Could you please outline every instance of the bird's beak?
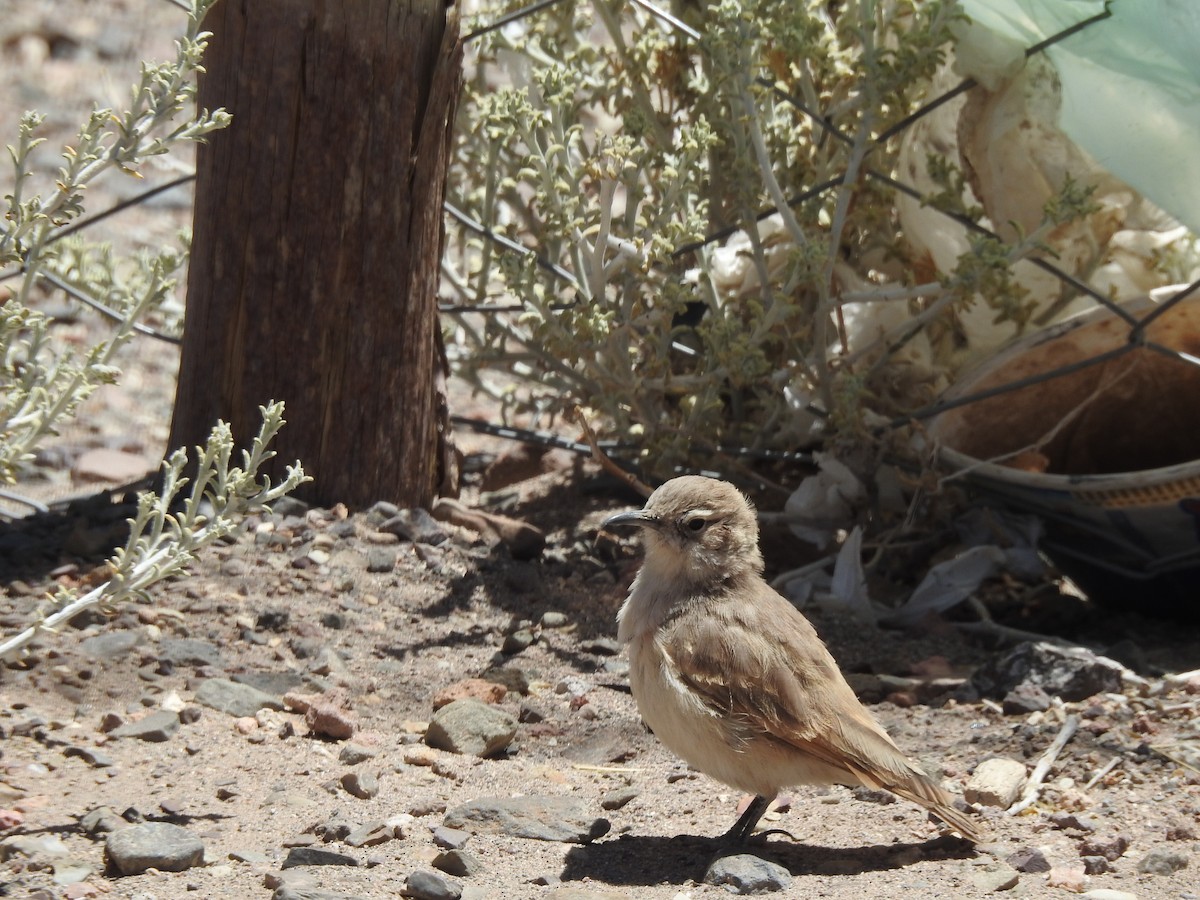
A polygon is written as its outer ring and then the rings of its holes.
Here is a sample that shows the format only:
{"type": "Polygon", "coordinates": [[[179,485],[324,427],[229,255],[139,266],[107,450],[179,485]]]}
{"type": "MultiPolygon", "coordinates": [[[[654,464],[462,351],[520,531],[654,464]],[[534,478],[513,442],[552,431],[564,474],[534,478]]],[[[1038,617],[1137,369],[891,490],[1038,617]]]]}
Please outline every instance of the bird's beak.
{"type": "Polygon", "coordinates": [[[613,526],[632,525],[644,527],[656,527],[659,523],[659,519],[648,514],[643,510],[636,510],[618,514],[610,517],[604,521],[601,527],[602,532],[608,530],[613,526]]]}

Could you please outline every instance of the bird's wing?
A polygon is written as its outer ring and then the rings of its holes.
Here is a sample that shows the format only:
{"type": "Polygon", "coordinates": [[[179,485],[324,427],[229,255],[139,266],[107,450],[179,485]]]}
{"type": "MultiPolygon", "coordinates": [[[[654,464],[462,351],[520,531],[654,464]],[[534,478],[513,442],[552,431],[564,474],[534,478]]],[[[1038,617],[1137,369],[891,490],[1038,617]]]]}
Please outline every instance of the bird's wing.
{"type": "Polygon", "coordinates": [[[932,809],[970,838],[970,822],[950,806],[953,798],[910,762],[857,698],[812,626],[795,608],[760,579],[739,586],[736,601],[730,595],[703,600],[676,618],[661,634],[662,649],[677,669],[676,675],[714,714],[728,723],[729,741],[734,746],[757,739],[780,741],[852,777],[847,780],[875,788],[885,788],[932,809]]]}
{"type": "Polygon", "coordinates": [[[721,599],[700,604],[677,618],[662,635],[663,649],[676,666],[680,680],[699,695],[712,711],[742,730],[787,742],[838,768],[847,768],[857,760],[901,755],[849,688],[834,660],[806,619],[764,583],[756,580],[742,585],[736,601],[721,599]]]}

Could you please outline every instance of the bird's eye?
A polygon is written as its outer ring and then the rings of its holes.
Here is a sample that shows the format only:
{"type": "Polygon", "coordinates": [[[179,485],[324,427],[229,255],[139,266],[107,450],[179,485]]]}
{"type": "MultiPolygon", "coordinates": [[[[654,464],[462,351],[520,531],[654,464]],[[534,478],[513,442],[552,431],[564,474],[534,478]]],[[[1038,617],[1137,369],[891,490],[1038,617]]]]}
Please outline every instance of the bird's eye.
{"type": "Polygon", "coordinates": [[[704,529],[707,523],[707,519],[701,516],[697,516],[690,519],[686,522],[686,526],[692,533],[699,533],[704,529]]]}

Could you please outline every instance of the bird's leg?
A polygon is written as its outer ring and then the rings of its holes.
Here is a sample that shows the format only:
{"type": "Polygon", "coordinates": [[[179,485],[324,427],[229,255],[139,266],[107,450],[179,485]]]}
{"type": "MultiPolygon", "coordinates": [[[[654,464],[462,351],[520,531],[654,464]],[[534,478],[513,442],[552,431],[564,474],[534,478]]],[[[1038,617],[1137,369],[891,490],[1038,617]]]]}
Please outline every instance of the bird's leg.
{"type": "Polygon", "coordinates": [[[732,827],[721,837],[725,840],[740,844],[745,843],[751,834],[773,798],[756,795],[732,827]]]}

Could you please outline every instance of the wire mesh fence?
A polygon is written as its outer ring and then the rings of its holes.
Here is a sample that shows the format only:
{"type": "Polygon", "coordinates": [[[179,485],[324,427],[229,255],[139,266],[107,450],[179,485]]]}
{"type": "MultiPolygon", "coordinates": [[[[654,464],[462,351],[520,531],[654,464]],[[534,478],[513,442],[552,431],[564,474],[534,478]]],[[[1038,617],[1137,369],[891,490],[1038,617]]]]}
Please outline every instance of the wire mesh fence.
{"type": "MultiPolygon", "coordinates": [[[[1077,373],[1145,349],[1193,367],[1200,359],[1185,348],[1148,337],[1147,328],[1193,295],[1197,282],[1181,288],[1140,314],[1058,265],[1050,252],[1034,252],[1021,258],[1058,281],[1064,293],[1084,297],[1127,325],[1125,343],[1094,355],[981,390],[917,405],[891,417],[887,428],[904,428],[916,420],[928,420],[948,411],[1077,373]]],[[[848,185],[857,177],[874,182],[890,193],[907,196],[979,236],[1011,246],[979,217],[952,207],[898,177],[894,171],[871,166],[872,153],[897,138],[939,108],[979,86],[974,78],[965,78],[918,106],[914,111],[872,135],[860,154],[858,171],[845,170],[796,192],[788,198],[788,205],[797,206],[848,185]]],[[[566,270],[560,263],[540,254],[540,248],[516,242],[450,204],[446,210],[462,224],[495,243],[501,251],[530,255],[543,273],[552,273],[566,288],[565,299],[549,308],[555,311],[579,302],[580,275],[566,270]]],[[[832,140],[851,147],[857,136],[839,127],[823,110],[797,96],[778,80],[755,76],[754,83],[803,114],[811,123],[813,140],[832,140]]],[[[675,276],[680,278],[694,257],[752,224],[741,220],[673,248],[668,262],[654,265],[673,267],[675,276]]],[[[622,10],[642,9],[684,41],[704,50],[705,37],[694,18],[691,25],[647,0],[631,0],[622,10]]],[[[540,2],[513,11],[468,33],[466,40],[475,40],[495,30],[541,14],[558,3],[540,2]]],[[[1025,49],[1025,57],[1033,58],[1047,49],[1105,21],[1110,15],[1107,9],[1025,49]]],[[[454,314],[471,312],[510,313],[528,310],[528,304],[518,299],[506,304],[443,304],[443,311],[454,314]]],[[[885,353],[904,346],[912,336],[928,326],[929,318],[916,315],[910,325],[893,334],[885,353]]],[[[758,223],[781,212],[779,206],[771,205],[757,211],[753,219],[758,223]]],[[[832,412],[815,399],[808,409],[823,418],[832,412]]],[[[642,27],[626,18],[626,29],[642,27]]],[[[738,450],[725,446],[723,451],[737,454],[738,450]]]]}

